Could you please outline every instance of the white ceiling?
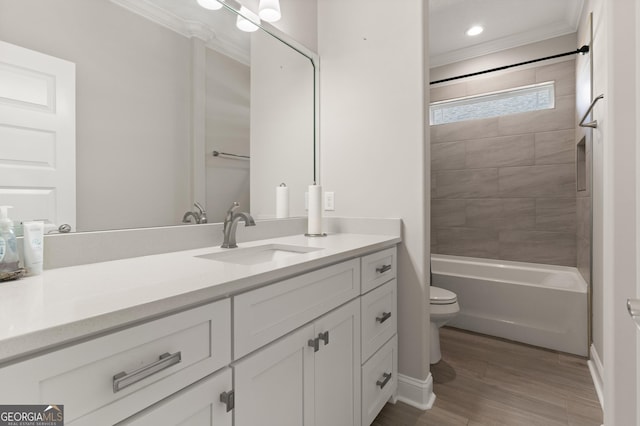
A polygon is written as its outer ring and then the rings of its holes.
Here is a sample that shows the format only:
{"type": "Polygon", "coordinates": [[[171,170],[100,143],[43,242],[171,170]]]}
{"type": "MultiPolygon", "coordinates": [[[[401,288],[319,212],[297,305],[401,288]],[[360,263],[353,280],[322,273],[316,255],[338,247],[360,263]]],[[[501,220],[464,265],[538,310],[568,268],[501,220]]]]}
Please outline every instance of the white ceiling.
{"type": "Polygon", "coordinates": [[[584,0],[429,0],[429,30],[430,66],[435,67],[563,35],[576,32],[584,0]],[[484,26],[484,33],[471,38],[465,34],[466,30],[474,25],[484,26]]]}

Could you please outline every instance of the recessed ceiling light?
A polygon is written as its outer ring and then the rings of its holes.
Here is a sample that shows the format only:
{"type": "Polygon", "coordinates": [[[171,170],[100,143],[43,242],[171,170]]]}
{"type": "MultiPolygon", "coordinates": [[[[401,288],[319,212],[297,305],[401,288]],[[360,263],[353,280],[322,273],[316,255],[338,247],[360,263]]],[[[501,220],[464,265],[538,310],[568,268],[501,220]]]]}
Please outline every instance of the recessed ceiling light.
{"type": "Polygon", "coordinates": [[[484,30],[485,29],[481,26],[473,26],[467,30],[466,33],[469,36],[475,36],[481,34],[484,30]]]}

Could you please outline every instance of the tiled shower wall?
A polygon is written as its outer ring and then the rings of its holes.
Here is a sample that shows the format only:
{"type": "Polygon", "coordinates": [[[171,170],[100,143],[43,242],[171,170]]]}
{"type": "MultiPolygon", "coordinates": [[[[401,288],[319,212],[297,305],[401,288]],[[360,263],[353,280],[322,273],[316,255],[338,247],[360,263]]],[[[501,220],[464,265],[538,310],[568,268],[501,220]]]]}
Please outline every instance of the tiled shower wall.
{"type": "Polygon", "coordinates": [[[509,72],[431,89],[431,102],[555,80],[555,109],[431,126],[432,185],[431,194],[432,253],[572,266],[576,265],[575,89],[575,60],[571,60],[549,65],[509,72]]]}

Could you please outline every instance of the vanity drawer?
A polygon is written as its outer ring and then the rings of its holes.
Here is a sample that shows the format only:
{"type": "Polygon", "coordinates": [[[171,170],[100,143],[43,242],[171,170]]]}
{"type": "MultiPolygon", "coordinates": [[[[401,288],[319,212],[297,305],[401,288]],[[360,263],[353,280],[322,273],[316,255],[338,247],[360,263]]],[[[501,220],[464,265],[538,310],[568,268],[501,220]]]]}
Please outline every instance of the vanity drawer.
{"type": "Polygon", "coordinates": [[[355,259],[260,288],[234,297],[234,359],[238,359],[320,316],[359,295],[360,271],[359,259],[355,259]]]}
{"type": "Polygon", "coordinates": [[[65,424],[84,425],[113,424],[170,395],[230,363],[231,328],[230,319],[230,300],[226,299],[136,326],[0,369],[0,382],[16,384],[0,390],[0,399],[5,403],[38,404],[64,404],[65,424]]]}
{"type": "Polygon", "coordinates": [[[118,426],[143,426],[176,425],[221,426],[231,426],[233,411],[227,411],[224,403],[220,402],[220,394],[232,390],[232,373],[230,368],[226,368],[167,398],[117,425],[118,426]]]}
{"type": "Polygon", "coordinates": [[[397,337],[394,337],[390,340],[362,366],[362,424],[367,426],[371,424],[384,405],[395,392],[397,388],[397,337]]]}
{"type": "Polygon", "coordinates": [[[394,279],[361,297],[361,314],[362,362],[366,361],[373,354],[387,341],[396,333],[397,325],[397,281],[394,279]]]}
{"type": "Polygon", "coordinates": [[[362,278],[362,287],[361,292],[363,294],[396,277],[396,247],[388,249],[365,256],[361,258],[362,278]]]}

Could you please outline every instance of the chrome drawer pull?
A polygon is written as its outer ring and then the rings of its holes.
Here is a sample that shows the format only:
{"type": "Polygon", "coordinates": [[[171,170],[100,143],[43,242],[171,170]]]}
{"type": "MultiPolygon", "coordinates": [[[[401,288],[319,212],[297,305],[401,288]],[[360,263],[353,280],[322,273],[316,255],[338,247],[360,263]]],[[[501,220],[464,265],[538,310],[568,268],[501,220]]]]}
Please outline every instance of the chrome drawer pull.
{"type": "Polygon", "coordinates": [[[392,376],[392,374],[390,373],[383,373],[383,380],[378,380],[376,383],[376,385],[383,389],[390,380],[392,376]]]}
{"type": "Polygon", "coordinates": [[[383,323],[392,316],[392,313],[390,312],[383,312],[381,316],[376,317],[376,321],[380,323],[381,324],[383,323]]]}
{"type": "Polygon", "coordinates": [[[220,402],[224,403],[226,406],[226,412],[228,412],[232,410],[235,406],[235,394],[233,390],[231,391],[226,391],[221,393],[219,397],[220,402]]]}
{"type": "Polygon", "coordinates": [[[378,267],[376,268],[376,272],[380,274],[384,273],[390,270],[393,267],[390,265],[384,265],[380,267],[378,267]]]}
{"type": "Polygon", "coordinates": [[[324,333],[319,333],[318,338],[319,340],[323,340],[325,345],[329,344],[329,331],[325,331],[324,333]]]}
{"type": "Polygon", "coordinates": [[[173,354],[165,353],[161,355],[157,361],[129,373],[123,371],[113,376],[113,392],[115,393],[144,379],[181,362],[181,352],[177,352],[173,354]]]}

